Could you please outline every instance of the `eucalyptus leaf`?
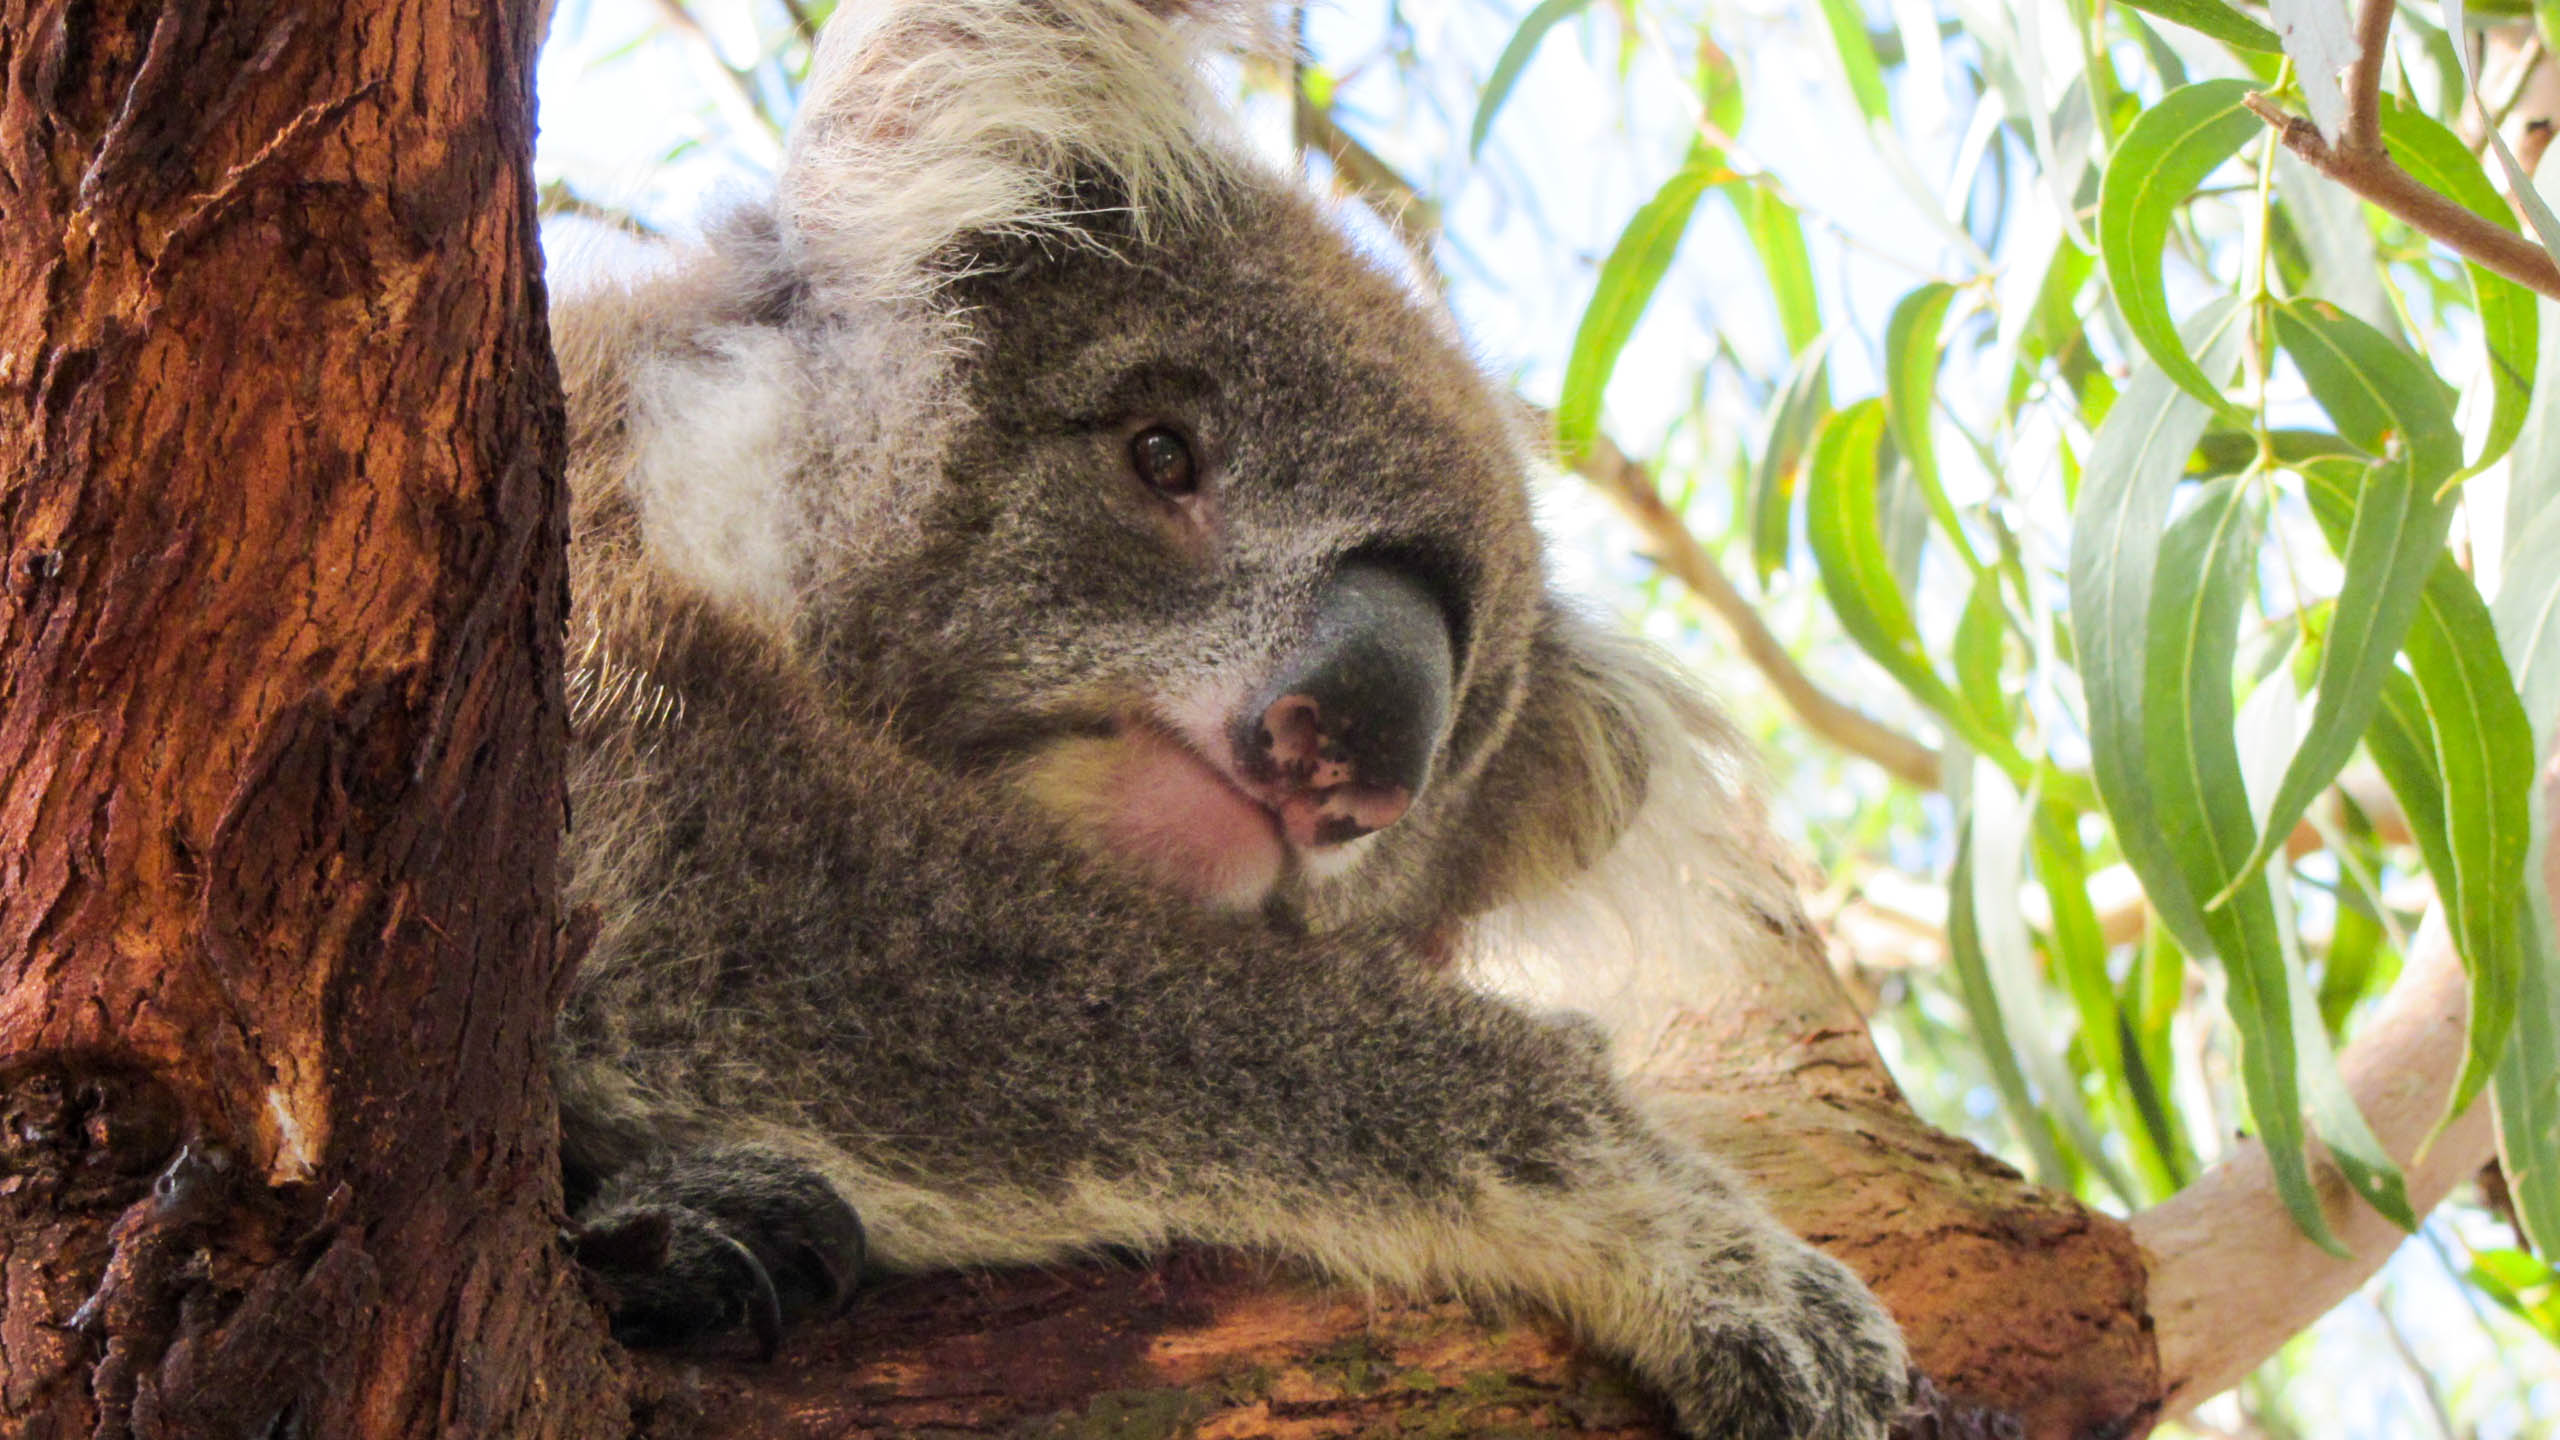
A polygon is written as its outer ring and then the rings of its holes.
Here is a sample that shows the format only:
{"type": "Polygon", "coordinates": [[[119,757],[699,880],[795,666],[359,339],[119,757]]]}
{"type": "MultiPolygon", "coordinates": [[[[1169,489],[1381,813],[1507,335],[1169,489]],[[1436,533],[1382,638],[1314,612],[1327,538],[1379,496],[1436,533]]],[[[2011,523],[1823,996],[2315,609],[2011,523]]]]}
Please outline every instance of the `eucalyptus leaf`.
{"type": "Polygon", "coordinates": [[[1478,154],[1525,67],[1551,29],[1588,7],[1592,0],[1542,0],[1523,19],[1499,56],[1481,91],[1469,135],[1469,156],[1478,154]]]}
{"type": "Polygon", "coordinates": [[[2130,8],[2180,24],[2239,48],[2268,53],[2281,52],[2282,42],[2276,33],[2219,0],[2122,0],[2130,8]]]}
{"type": "Polygon", "coordinates": [[[1702,193],[1728,173],[1720,162],[1695,158],[1673,174],[1631,218],[1602,266],[1594,292],[1577,328],[1555,417],[1558,450],[1569,463],[1587,454],[1597,434],[1603,397],[1621,351],[1650,303],[1681,242],[1702,193]]]}
{"type": "Polygon", "coordinates": [[[2138,116],[2111,154],[2099,189],[2098,246],[2118,305],[2135,339],[2161,369],[2189,393],[2217,410],[2233,409],[2221,390],[2188,355],[2168,307],[2163,272],[2165,241],[2176,212],[2208,175],[2265,127],[2242,103],[2252,87],[2246,80],[2225,79],[2200,82],[2172,92],[2138,116]]]}
{"type": "Polygon", "coordinates": [[[2275,309],[2275,332],[2340,431],[2357,443],[2394,452],[2365,468],[2355,494],[2353,520],[2339,548],[2345,571],[2320,654],[2315,713],[2278,786],[2248,857],[2210,904],[2218,905],[2252,876],[2289,834],[2312,800],[2336,778],[2372,718],[2383,685],[2441,555],[2455,507],[2437,489],[2460,465],[2460,446],[2449,406],[2432,372],[2387,337],[2325,302],[2293,301],[2275,309]]]}
{"type": "MultiPolygon", "coordinates": [[[[2145,672],[2152,599],[2160,576],[2160,544],[2170,499],[2208,423],[2208,410],[2155,365],[2138,370],[2099,431],[2072,517],[2069,580],[2071,627],[2087,709],[2093,776],[2122,847],[2163,925],[2190,954],[2212,953],[2201,907],[2182,870],[2160,839],[2148,771],[2145,672]]],[[[2237,363],[2241,335],[2238,304],[2225,298],[2203,309],[2189,325],[2202,374],[2225,377],[2237,363]]]]}
{"type": "MultiPolygon", "coordinates": [[[[2538,298],[2526,286],[2474,262],[2465,266],[2482,332],[2486,375],[2493,403],[2481,452],[2469,462],[2474,471],[2507,453],[2526,423],[2539,372],[2541,319],[2538,298]]],[[[2493,223],[2512,228],[2512,212],[2470,150],[2452,130],[2424,114],[2385,95],[2380,112],[2382,133],[2395,161],[2419,181],[2493,223]]]]}
{"type": "MultiPolygon", "coordinates": [[[[2231,685],[2242,602],[2254,584],[2261,529],[2244,483],[2235,478],[2204,484],[2195,505],[2170,525],[2161,540],[2146,639],[2144,741],[2160,843],[2176,866],[2188,894],[2211,893],[2237,872],[2254,832],[2237,750],[2231,685]]],[[[2290,984],[2264,877],[2244,885],[2228,905],[2201,917],[2203,952],[2219,958],[2228,983],[2228,1009],[2238,1035],[2243,1087],[2282,1202],[2306,1237],[2342,1259],[2347,1253],[2327,1222],[2309,1166],[2290,984]]]]}

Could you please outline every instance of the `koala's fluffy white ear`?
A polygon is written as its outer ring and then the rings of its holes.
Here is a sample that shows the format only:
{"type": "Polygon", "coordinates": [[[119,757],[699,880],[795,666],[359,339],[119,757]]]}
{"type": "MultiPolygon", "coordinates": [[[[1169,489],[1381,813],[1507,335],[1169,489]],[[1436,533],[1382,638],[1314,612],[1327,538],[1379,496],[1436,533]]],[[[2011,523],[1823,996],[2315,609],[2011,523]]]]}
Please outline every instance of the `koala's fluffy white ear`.
{"type": "Polygon", "coordinates": [[[1215,0],[845,0],[827,24],[789,148],[777,198],[783,237],[794,265],[829,300],[854,303],[928,293],[949,276],[953,243],[977,235],[1073,235],[1099,179],[1143,231],[1197,211],[1219,172],[1240,163],[1212,104],[1201,93],[1199,62],[1214,49],[1250,48],[1264,38],[1260,5],[1215,0]]]}
{"type": "Polygon", "coordinates": [[[1585,757],[1564,767],[1584,798],[1578,810],[1611,833],[1546,842],[1544,863],[1529,867],[1514,895],[1474,923],[1466,958],[1477,982],[1534,1004],[1591,1014],[1616,1036],[1623,1060],[1646,1055],[1663,1025],[1686,1010],[1706,1009],[1753,968],[1795,963],[1788,953],[1807,931],[1792,852],[1770,829],[1752,745],[1669,658],[1609,627],[1565,617],[1545,632],[1541,727],[1553,766],[1560,746],[1585,757]]]}

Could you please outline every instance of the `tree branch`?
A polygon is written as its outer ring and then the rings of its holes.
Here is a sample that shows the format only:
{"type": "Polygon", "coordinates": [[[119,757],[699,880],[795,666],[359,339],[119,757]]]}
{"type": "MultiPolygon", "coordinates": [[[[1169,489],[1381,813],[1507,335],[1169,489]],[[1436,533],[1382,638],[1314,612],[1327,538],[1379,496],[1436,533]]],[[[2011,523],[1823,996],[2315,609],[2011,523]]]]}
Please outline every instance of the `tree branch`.
{"type": "Polygon", "coordinates": [[[2379,154],[2383,149],[2380,132],[2379,93],[2395,0],[2361,0],[2356,22],[2358,52],[2347,79],[2347,110],[2341,136],[2342,146],[2357,153],[2379,154]]]}
{"type": "MultiPolygon", "coordinates": [[[[2354,1291],[2408,1237],[2352,1193],[2325,1159],[2320,1168],[2323,1205],[2350,1258],[2332,1257],[2303,1236],[2278,1199],[2262,1147],[2253,1141],[2172,1197],[2133,1218],[2134,1235],[2153,1260],[2149,1292],[2166,1392],[2162,1415],[2175,1416],[2236,1383],[2280,1345],[2354,1291]]],[[[2411,1206],[2423,1216],[2492,1154],[2490,1106],[2481,1098],[2416,1155],[2440,1115],[2464,1054],[2467,981],[2436,906],[2431,911],[2401,977],[2340,1059],[2350,1089],[2382,1145],[2403,1160],[2411,1206]]]]}
{"type": "MultiPolygon", "coordinates": [[[[2420,182],[2396,164],[2377,138],[2369,147],[2357,147],[2349,130],[2332,146],[2309,120],[2290,115],[2264,94],[2251,93],[2244,102],[2277,133],[2282,143],[2314,169],[2465,257],[2555,299],[2560,299],[2560,269],[2536,243],[2514,230],[2490,221],[2420,182]]],[[[2350,122],[2355,117],[2356,96],[2350,96],[2350,122]]],[[[2368,94],[2363,100],[2368,107],[2378,103],[2368,94]]]]}
{"type": "Polygon", "coordinates": [[[1437,208],[1419,194],[1396,170],[1340,125],[1331,113],[1292,86],[1297,140],[1302,149],[1311,147],[1323,153],[1344,185],[1363,197],[1429,274],[1439,225],[1437,208]]]}

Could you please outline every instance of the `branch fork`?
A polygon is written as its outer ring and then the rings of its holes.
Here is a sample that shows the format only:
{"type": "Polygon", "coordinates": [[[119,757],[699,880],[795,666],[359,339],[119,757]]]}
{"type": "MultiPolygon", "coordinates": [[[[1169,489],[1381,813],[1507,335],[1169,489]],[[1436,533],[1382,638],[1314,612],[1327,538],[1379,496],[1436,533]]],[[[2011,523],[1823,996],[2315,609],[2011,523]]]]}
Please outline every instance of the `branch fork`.
{"type": "Polygon", "coordinates": [[[2323,175],[2470,260],[2554,299],[2560,299],[2560,268],[2538,244],[2516,230],[2494,223],[2416,179],[2391,158],[2380,128],[2380,92],[2393,0],[2361,0],[2356,23],[2359,53],[2347,76],[2347,113],[2336,140],[2328,139],[2310,120],[2293,115],[2264,93],[2250,93],[2244,103],[2273,129],[2283,146],[2323,175]]]}

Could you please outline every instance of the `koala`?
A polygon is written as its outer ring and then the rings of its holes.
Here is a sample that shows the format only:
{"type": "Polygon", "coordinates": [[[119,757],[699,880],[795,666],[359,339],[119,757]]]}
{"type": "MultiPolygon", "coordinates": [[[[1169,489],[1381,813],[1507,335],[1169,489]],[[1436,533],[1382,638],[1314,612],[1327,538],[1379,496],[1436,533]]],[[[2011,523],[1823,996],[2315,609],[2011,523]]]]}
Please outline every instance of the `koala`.
{"type": "Polygon", "coordinates": [[[1716,1160],[1649,1121],[1592,1023],[1479,982],[1494,960],[1650,906],[1676,943],[1746,946],[1805,924],[1749,796],[1740,742],[1665,666],[1550,595],[1528,497],[1533,443],[1426,293],[1364,256],[1334,216],[1237,142],[1199,76],[1204,55],[1251,37],[1253,10],[1210,0],[847,0],[830,21],[776,191],[648,272],[554,306],[573,431],[571,903],[593,926],[553,1057],[576,1244],[633,1344],[752,1329],[770,1350],[787,1325],[845,1304],[864,1274],[1025,1263],[1181,1239],[1283,1255],[1348,1282],[1544,1308],[1650,1383],[1694,1437],[1875,1440],[1904,1401],[1906,1356],[1892,1324],[1851,1273],[1782,1229],[1716,1160]]]}

